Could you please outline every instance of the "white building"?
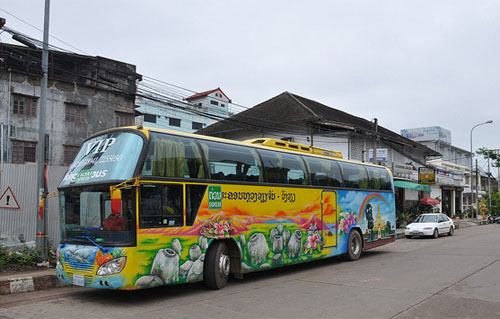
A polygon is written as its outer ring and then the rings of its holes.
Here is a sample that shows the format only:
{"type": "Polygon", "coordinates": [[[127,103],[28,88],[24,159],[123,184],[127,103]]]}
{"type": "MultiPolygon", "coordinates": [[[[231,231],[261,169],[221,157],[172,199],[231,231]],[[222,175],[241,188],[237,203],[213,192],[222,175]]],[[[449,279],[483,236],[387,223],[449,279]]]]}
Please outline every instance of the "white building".
{"type": "Polygon", "coordinates": [[[195,94],[186,98],[182,101],[171,99],[167,99],[159,100],[158,97],[141,96],[136,99],[137,112],[141,114],[137,119],[137,124],[152,127],[192,133],[204,128],[222,119],[228,118],[230,114],[229,107],[231,101],[221,89],[215,89],[195,94]]]}
{"type": "Polygon", "coordinates": [[[442,154],[442,158],[429,160],[426,162],[427,166],[434,168],[436,173],[436,183],[431,186],[431,192],[430,196],[441,200],[440,208],[443,213],[453,216],[462,212],[470,208],[471,203],[470,188],[470,169],[471,153],[452,145],[451,131],[438,126],[406,129],[401,130],[401,134],[405,137],[411,139],[424,145],[433,150],[442,154]]]}

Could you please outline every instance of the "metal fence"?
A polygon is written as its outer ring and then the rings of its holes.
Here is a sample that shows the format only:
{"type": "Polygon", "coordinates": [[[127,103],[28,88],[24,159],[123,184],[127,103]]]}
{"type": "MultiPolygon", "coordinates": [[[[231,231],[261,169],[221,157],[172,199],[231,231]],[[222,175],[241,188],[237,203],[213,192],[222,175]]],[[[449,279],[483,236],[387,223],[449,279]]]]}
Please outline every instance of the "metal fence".
{"type": "MultiPolygon", "coordinates": [[[[0,164],[0,238],[13,237],[17,238],[21,237],[27,242],[35,240],[39,201],[37,187],[37,181],[38,167],[36,163],[31,164],[0,164]]],[[[53,245],[57,245],[60,239],[59,218],[58,197],[48,199],[45,204],[47,205],[46,226],[45,232],[49,240],[53,241],[53,245]]],[[[48,192],[55,192],[67,169],[67,166],[49,166],[47,173],[48,185],[48,192]]]]}

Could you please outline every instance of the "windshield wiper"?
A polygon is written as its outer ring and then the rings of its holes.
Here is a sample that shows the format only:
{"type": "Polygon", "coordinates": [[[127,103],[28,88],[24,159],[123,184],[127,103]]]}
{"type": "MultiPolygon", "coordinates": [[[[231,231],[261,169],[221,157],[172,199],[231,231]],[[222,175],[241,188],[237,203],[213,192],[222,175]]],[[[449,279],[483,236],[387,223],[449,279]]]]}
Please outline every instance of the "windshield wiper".
{"type": "MultiPolygon", "coordinates": [[[[100,249],[103,250],[104,248],[98,244],[93,239],[92,240],[90,236],[76,236],[75,238],[78,239],[83,239],[81,238],[86,239],[93,244],[100,249]]],[[[93,235],[90,235],[93,236],[97,241],[97,237],[93,235]]],[[[100,238],[99,238],[99,239],[103,240],[100,238]]]]}

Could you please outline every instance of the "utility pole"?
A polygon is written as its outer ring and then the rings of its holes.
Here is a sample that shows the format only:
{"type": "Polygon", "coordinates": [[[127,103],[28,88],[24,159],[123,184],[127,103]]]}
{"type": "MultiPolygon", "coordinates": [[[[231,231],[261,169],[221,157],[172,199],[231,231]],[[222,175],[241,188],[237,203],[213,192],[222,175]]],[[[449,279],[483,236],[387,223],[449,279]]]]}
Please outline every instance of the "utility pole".
{"type": "Polygon", "coordinates": [[[377,142],[378,122],[377,118],[374,118],[373,129],[374,133],[373,148],[373,164],[376,164],[377,162],[377,142]]]}
{"type": "Polygon", "coordinates": [[[488,213],[492,212],[491,211],[491,191],[490,174],[490,158],[488,155],[488,194],[489,200],[488,209],[488,213]]]}
{"type": "Polygon", "coordinates": [[[477,205],[476,210],[477,213],[476,218],[479,214],[479,172],[478,165],[478,161],[477,159],[475,160],[476,164],[476,175],[475,179],[476,185],[476,201],[477,205]]]}
{"type": "Polygon", "coordinates": [[[48,60],[49,22],[50,0],[45,0],[44,23],[42,58],[42,71],[43,75],[41,85],[39,119],[38,157],[38,171],[37,184],[39,192],[39,206],[36,229],[36,246],[39,251],[41,256],[44,261],[48,261],[48,250],[46,236],[46,205],[45,200],[47,193],[47,187],[46,170],[48,157],[46,157],[46,114],[47,94],[48,72],[48,60]]]}

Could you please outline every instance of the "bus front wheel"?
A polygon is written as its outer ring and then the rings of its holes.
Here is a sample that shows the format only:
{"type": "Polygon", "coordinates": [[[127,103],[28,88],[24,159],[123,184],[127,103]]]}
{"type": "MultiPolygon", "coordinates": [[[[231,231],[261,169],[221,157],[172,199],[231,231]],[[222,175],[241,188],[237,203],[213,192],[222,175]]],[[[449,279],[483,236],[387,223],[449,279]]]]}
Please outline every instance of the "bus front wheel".
{"type": "Polygon", "coordinates": [[[347,248],[346,259],[349,261],[353,261],[359,259],[360,256],[362,252],[362,240],[360,235],[358,231],[354,230],[352,230],[349,235],[348,239],[347,248]]]}
{"type": "Polygon", "coordinates": [[[204,280],[206,285],[211,289],[217,290],[225,287],[227,283],[230,270],[230,259],[227,246],[224,241],[215,241],[210,247],[206,255],[204,263],[204,280]]]}

